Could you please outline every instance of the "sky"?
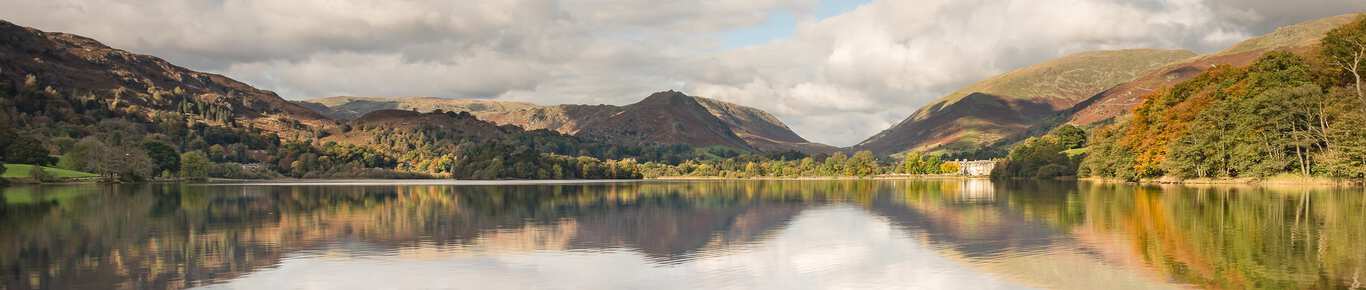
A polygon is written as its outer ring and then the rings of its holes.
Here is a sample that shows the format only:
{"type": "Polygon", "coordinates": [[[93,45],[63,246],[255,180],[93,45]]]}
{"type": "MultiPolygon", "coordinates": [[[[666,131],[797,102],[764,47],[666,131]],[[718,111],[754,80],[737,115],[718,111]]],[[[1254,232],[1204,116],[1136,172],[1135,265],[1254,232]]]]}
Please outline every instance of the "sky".
{"type": "Polygon", "coordinates": [[[0,0],[0,19],[48,31],[67,32],[91,37],[117,48],[158,56],[181,66],[225,75],[293,100],[342,95],[375,96],[427,96],[528,101],[543,104],[630,104],[656,91],[675,90],[767,110],[811,141],[843,146],[855,144],[905,118],[921,106],[964,85],[1017,68],[1079,51],[1132,48],[1176,48],[1209,53],[1284,25],[1327,16],[1366,11],[1366,1],[1354,0],[755,0],[459,0],[0,0]]]}

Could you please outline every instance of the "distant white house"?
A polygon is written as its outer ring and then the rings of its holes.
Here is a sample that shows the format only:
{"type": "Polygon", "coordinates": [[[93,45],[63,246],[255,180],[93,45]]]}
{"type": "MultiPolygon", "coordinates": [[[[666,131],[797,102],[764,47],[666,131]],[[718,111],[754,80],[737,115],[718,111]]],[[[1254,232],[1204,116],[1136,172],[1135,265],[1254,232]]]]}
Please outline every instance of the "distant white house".
{"type": "Polygon", "coordinates": [[[989,176],[996,163],[994,160],[974,160],[970,161],[964,160],[955,161],[960,165],[958,174],[968,176],[989,176]]]}

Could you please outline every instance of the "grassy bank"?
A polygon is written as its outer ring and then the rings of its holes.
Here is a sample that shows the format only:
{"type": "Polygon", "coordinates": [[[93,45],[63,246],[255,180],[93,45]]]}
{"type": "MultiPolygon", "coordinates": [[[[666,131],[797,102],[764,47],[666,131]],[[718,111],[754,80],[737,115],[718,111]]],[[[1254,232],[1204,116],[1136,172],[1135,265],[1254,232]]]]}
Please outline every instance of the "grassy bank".
{"type": "Polygon", "coordinates": [[[38,181],[32,179],[32,171],[36,168],[40,168],[50,176],[55,179],[62,181],[69,181],[92,180],[99,177],[97,174],[51,167],[31,165],[27,164],[4,164],[5,170],[0,178],[4,178],[12,182],[23,183],[33,183],[38,181]]]}

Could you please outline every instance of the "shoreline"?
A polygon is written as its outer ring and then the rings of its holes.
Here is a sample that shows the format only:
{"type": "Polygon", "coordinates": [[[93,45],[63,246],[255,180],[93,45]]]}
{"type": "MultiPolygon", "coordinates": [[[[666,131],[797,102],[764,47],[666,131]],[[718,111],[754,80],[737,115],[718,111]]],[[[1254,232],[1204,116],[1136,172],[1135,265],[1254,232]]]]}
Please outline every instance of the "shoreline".
{"type": "MultiPolygon", "coordinates": [[[[7,178],[8,184],[0,186],[109,184],[164,184],[171,183],[209,185],[361,185],[394,184],[434,185],[447,184],[485,185],[490,184],[549,184],[666,181],[834,181],[857,180],[994,180],[988,176],[934,175],[909,175],[894,174],[859,177],[855,176],[756,177],[745,178],[733,177],[685,176],[670,176],[635,179],[533,179],[476,180],[434,178],[426,179],[377,179],[355,178],[312,179],[300,178],[246,179],[209,178],[201,180],[189,179],[166,179],[137,182],[104,183],[97,180],[72,180],[44,183],[22,178],[7,178]]],[[[1097,177],[1044,179],[1052,181],[1080,181],[1110,184],[1163,185],[1185,185],[1190,186],[1213,185],[1244,186],[1311,186],[1362,187],[1364,182],[1353,179],[1339,179],[1315,177],[1281,176],[1268,178],[1217,178],[1178,179],[1173,177],[1147,178],[1136,181],[1127,181],[1115,178],[1097,177]]]]}
{"type": "Polygon", "coordinates": [[[1317,177],[1279,176],[1266,178],[1204,178],[1182,179],[1173,177],[1145,178],[1138,181],[1128,181],[1116,178],[1096,177],[1075,178],[1071,180],[1105,183],[1117,183],[1147,185],[1187,185],[1191,186],[1208,185],[1253,186],[1323,186],[1346,187],[1363,187],[1362,181],[1353,179],[1340,179],[1317,177]]]}
{"type": "Polygon", "coordinates": [[[748,178],[728,177],[688,176],[669,176],[649,178],[645,178],[642,180],[690,181],[810,181],[833,180],[924,180],[947,179],[958,180],[981,179],[991,179],[986,176],[939,175],[876,175],[867,177],[849,176],[816,176],[794,177],[752,177],[748,178]]]}

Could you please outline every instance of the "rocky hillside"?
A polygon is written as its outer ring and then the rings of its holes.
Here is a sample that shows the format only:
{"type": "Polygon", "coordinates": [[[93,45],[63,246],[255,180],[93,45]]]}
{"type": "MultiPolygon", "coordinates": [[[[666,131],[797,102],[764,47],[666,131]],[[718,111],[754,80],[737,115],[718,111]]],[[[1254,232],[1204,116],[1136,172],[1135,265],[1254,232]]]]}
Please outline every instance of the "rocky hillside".
{"type": "Polygon", "coordinates": [[[150,118],[161,112],[195,112],[189,116],[209,124],[225,124],[246,125],[287,135],[307,133],[307,126],[326,126],[334,123],[315,111],[283,99],[272,92],[258,89],[221,75],[198,72],[175,65],[156,57],[137,54],[107,46],[95,40],[71,34],[46,32],[0,21],[0,85],[23,90],[41,90],[53,95],[70,95],[102,103],[121,112],[150,118]]]}
{"type": "Polygon", "coordinates": [[[1270,51],[1285,50],[1296,52],[1304,52],[1313,48],[1327,32],[1354,20],[1357,14],[1349,14],[1314,20],[1280,28],[1271,33],[1244,41],[1226,50],[1189,59],[1168,65],[1143,75],[1135,80],[1110,88],[1079,104],[1067,113],[1071,115],[1068,121],[1073,124],[1086,125],[1111,119],[1131,112],[1135,106],[1141,103],[1144,96],[1156,91],[1190,79],[1217,65],[1247,66],[1270,51]]]}
{"type": "Polygon", "coordinates": [[[854,146],[858,150],[871,150],[881,155],[913,150],[964,150],[989,144],[1004,137],[1023,132],[1041,120],[1066,109],[1108,88],[1131,80],[1173,62],[1193,57],[1194,53],[1182,50],[1133,49],[1127,50],[1084,52],[1070,55],[1010,72],[976,83],[943,97],[919,110],[902,122],[854,146]]]}
{"type": "Polygon", "coordinates": [[[747,150],[770,151],[796,150],[811,153],[832,153],[836,148],[827,145],[809,142],[798,135],[775,117],[761,110],[706,98],[688,96],[682,93],[670,91],[653,94],[639,102],[624,106],[602,105],[569,105],[539,106],[527,103],[502,101],[434,98],[376,98],[336,97],[301,102],[331,116],[342,119],[347,119],[378,110],[397,109],[424,112],[439,110],[454,112],[469,112],[480,119],[503,125],[516,125],[528,130],[546,129],[569,135],[598,139],[617,144],[688,144],[696,146],[725,146],[747,150]]]}

